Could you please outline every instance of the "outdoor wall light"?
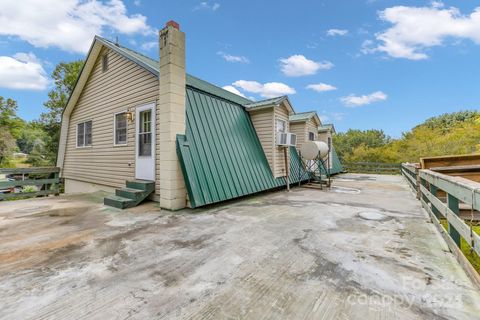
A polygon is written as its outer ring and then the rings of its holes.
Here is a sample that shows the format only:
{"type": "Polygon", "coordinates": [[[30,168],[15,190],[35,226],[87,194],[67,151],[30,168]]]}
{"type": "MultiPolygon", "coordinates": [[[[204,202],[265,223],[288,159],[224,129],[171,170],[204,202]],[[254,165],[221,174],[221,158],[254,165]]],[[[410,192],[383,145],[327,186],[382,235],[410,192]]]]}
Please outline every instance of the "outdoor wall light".
{"type": "Polygon", "coordinates": [[[134,118],[134,114],[132,110],[131,112],[130,108],[126,113],[126,117],[128,122],[133,122],[134,118]]]}

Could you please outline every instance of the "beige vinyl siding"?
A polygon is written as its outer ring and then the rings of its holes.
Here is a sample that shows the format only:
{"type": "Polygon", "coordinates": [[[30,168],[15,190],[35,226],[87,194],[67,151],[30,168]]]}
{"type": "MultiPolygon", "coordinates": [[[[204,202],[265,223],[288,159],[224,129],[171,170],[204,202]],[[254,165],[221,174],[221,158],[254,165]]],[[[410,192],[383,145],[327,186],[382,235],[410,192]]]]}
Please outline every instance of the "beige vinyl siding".
{"type": "Polygon", "coordinates": [[[306,140],[307,139],[306,134],[306,123],[302,121],[300,122],[291,122],[290,125],[290,132],[296,134],[297,138],[297,141],[296,146],[297,150],[301,150],[300,149],[302,145],[306,140]]]}
{"type": "Polygon", "coordinates": [[[320,132],[322,133],[318,133],[317,138],[318,141],[322,141],[326,143],[328,143],[327,140],[328,142],[328,137],[329,137],[332,135],[328,132],[320,132]]]}
{"type": "Polygon", "coordinates": [[[318,127],[319,125],[312,116],[306,123],[306,141],[308,141],[308,136],[309,132],[313,132],[314,136],[314,140],[318,140],[318,127]]]}
{"type": "Polygon", "coordinates": [[[274,170],[274,148],[275,144],[274,137],[275,139],[274,129],[274,107],[264,109],[250,112],[250,116],[258,137],[262,146],[264,152],[266,156],[270,167],[273,174],[274,170]]]}
{"type": "Polygon", "coordinates": [[[125,180],[135,178],[135,122],[127,122],[127,145],[114,146],[114,114],[143,105],[156,102],[158,94],[158,79],[143,68],[107,48],[103,48],[100,53],[82,92],[71,114],[67,137],[63,176],[68,179],[72,179],[117,188],[125,186],[125,180]],[[92,119],[92,147],[76,148],[76,128],[78,123],[92,119]],[[101,61],[103,54],[108,54],[108,70],[103,73],[101,61]]]}
{"type": "MultiPolygon", "coordinates": [[[[328,144],[328,140],[329,136],[331,139],[332,135],[330,131],[328,131],[324,132],[318,133],[318,137],[317,139],[318,141],[322,141],[328,144]]],[[[329,153],[330,168],[332,167],[333,163],[333,159],[332,152],[329,153]]],[[[333,140],[332,143],[333,145],[333,140]]]]}
{"type": "MultiPolygon", "coordinates": [[[[274,148],[274,175],[276,178],[286,176],[285,163],[284,151],[284,147],[279,147],[275,145],[274,148]]],[[[289,113],[287,108],[282,104],[279,106],[274,108],[275,110],[275,124],[277,119],[285,121],[286,128],[286,132],[289,132],[289,113]]],[[[276,128],[274,128],[274,136],[276,139],[276,128]]],[[[289,162],[289,152],[287,152],[287,157],[289,162]]]]}

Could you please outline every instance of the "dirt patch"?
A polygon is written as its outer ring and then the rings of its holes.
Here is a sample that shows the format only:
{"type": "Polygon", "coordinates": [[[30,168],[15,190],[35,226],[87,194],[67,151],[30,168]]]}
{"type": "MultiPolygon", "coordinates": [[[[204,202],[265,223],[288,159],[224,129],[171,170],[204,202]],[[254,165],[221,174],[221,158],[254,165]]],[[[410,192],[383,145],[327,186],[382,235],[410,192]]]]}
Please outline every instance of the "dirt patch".
{"type": "Polygon", "coordinates": [[[212,234],[207,234],[191,240],[181,240],[177,239],[172,241],[173,244],[178,247],[183,248],[200,249],[206,246],[206,242],[215,235],[212,234]]]}

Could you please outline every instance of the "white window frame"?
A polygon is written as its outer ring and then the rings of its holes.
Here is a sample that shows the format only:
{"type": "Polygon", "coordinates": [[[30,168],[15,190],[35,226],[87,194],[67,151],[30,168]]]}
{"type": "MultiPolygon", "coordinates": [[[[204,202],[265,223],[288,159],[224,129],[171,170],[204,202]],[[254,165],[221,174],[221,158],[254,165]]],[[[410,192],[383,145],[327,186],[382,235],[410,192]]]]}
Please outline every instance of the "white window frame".
{"type": "Polygon", "coordinates": [[[76,148],[91,148],[93,145],[93,120],[84,120],[86,121],[77,122],[76,125],[76,148]],[[78,127],[80,124],[84,124],[88,122],[90,122],[92,123],[91,128],[91,136],[92,136],[90,145],[85,145],[85,124],[84,127],[84,135],[83,133],[84,138],[84,142],[82,146],[79,146],[78,143],[78,127]]]}
{"type": "Polygon", "coordinates": [[[278,134],[278,132],[283,133],[287,133],[287,124],[285,120],[280,119],[276,119],[275,126],[275,130],[278,134]],[[278,124],[279,122],[283,123],[283,131],[280,131],[279,128],[278,124]]]}
{"type": "Polygon", "coordinates": [[[308,137],[309,141],[315,141],[316,139],[315,132],[309,131],[308,133],[308,137]],[[314,139],[310,140],[310,134],[312,134],[313,138],[314,139]]]}
{"type": "Polygon", "coordinates": [[[127,146],[128,144],[128,118],[126,121],[126,128],[127,132],[126,141],[125,143],[116,143],[116,116],[119,114],[125,113],[126,115],[128,112],[128,110],[123,110],[125,111],[118,112],[114,114],[113,119],[113,145],[116,147],[120,147],[127,146]]]}

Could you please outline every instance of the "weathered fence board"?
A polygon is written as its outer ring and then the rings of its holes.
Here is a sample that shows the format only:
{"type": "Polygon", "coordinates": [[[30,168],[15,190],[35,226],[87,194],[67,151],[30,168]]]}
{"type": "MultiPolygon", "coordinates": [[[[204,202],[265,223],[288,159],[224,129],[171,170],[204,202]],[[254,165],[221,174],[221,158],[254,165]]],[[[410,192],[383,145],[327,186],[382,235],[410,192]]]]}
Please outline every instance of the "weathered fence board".
{"type": "Polygon", "coordinates": [[[460,235],[463,238],[468,242],[479,256],[480,254],[480,236],[475,233],[471,231],[470,227],[455,213],[444,203],[427,190],[424,186],[420,186],[422,193],[429,201],[431,205],[422,200],[422,204],[424,204],[424,208],[432,214],[434,214],[433,209],[434,206],[437,210],[436,212],[440,213],[454,228],[460,235]]]}
{"type": "Polygon", "coordinates": [[[60,192],[60,186],[61,180],[59,176],[60,168],[56,167],[38,167],[34,168],[0,168],[0,174],[11,175],[15,176],[20,175],[24,176],[22,180],[16,180],[0,181],[0,189],[14,189],[18,187],[31,186],[35,186],[39,188],[39,190],[32,192],[22,192],[0,193],[0,200],[30,197],[43,196],[52,195],[50,194],[58,195],[60,192]]]}
{"type": "Polygon", "coordinates": [[[347,163],[342,162],[343,165],[346,171],[353,173],[365,173],[388,174],[401,174],[401,164],[386,163],[368,162],[345,162],[347,163]]]}

